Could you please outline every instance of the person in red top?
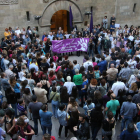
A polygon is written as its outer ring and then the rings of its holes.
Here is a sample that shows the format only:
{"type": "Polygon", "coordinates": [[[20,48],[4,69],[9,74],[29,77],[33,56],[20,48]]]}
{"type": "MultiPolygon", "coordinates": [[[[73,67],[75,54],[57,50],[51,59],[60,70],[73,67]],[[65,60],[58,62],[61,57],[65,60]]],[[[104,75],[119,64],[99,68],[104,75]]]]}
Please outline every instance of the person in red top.
{"type": "Polygon", "coordinates": [[[50,136],[50,134],[44,134],[43,139],[44,140],[56,140],[54,136],[50,136]]]}
{"type": "Polygon", "coordinates": [[[48,76],[48,79],[51,86],[54,82],[56,82],[56,75],[55,75],[53,70],[51,70],[48,76]]]}

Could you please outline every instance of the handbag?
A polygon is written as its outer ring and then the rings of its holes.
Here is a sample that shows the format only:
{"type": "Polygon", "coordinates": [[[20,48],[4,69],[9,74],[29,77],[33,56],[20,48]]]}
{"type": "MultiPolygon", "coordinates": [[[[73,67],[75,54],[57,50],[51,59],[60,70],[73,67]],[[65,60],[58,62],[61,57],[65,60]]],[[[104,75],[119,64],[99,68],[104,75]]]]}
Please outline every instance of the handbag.
{"type": "Polygon", "coordinates": [[[47,101],[47,103],[51,103],[51,102],[55,96],[57,94],[55,93],[51,99],[47,101]]]}

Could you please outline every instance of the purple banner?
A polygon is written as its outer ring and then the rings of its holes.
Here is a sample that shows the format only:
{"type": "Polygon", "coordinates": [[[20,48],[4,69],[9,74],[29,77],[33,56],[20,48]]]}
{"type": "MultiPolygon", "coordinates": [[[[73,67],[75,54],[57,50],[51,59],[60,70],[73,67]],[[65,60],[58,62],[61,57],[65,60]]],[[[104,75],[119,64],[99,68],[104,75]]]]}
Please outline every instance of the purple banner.
{"type": "Polygon", "coordinates": [[[88,46],[89,38],[76,38],[72,39],[58,40],[53,40],[52,43],[52,51],[58,53],[74,52],[77,51],[85,51],[86,53],[88,46]]]}

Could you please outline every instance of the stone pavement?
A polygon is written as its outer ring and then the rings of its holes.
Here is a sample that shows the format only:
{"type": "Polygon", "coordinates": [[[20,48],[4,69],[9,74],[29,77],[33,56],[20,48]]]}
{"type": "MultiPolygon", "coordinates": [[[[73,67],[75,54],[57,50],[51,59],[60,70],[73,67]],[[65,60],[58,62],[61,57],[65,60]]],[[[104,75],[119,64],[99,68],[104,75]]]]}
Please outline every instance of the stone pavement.
{"type": "MultiPolygon", "coordinates": [[[[58,138],[58,134],[59,124],[58,120],[53,117],[52,118],[52,136],[55,136],[56,138],[56,140],[65,140],[64,131],[64,128],[63,128],[61,136],[61,138],[58,138]]],[[[73,60],[77,60],[77,62],[81,65],[82,65],[84,56],[84,53],[81,53],[83,54],[79,57],[75,56],[77,55],[73,53],[74,55],[69,57],[69,60],[73,62],[73,60]]],[[[39,132],[37,137],[33,136],[32,140],[42,140],[42,136],[43,134],[39,123],[38,121],[39,127],[39,132]]],[[[114,138],[113,139],[113,140],[117,140],[116,136],[117,138],[117,135],[121,134],[120,133],[120,123],[117,123],[116,128],[116,133],[114,138]]],[[[101,130],[99,131],[97,136],[98,140],[101,140],[101,130]]],[[[69,133],[69,136],[66,140],[70,140],[71,137],[73,137],[73,135],[70,131],[69,133]]],[[[48,106],[48,110],[52,112],[52,108],[50,103],[48,106]]],[[[84,113],[84,110],[80,107],[79,106],[78,110],[83,113],[84,113]]],[[[33,127],[34,126],[33,123],[33,121],[30,121],[30,123],[33,127]]],[[[10,140],[10,138],[11,137],[7,136],[6,140],[10,140]]]]}

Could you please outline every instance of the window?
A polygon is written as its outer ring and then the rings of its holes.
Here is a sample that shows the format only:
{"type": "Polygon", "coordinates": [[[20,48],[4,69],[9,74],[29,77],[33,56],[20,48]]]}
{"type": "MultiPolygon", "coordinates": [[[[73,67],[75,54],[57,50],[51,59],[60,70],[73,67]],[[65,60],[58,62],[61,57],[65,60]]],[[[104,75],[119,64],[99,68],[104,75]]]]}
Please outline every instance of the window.
{"type": "Polygon", "coordinates": [[[27,21],[30,21],[30,15],[29,11],[26,11],[27,21]]]}
{"type": "Polygon", "coordinates": [[[136,4],[138,3],[134,3],[133,10],[134,13],[136,10],[136,4]]]}

